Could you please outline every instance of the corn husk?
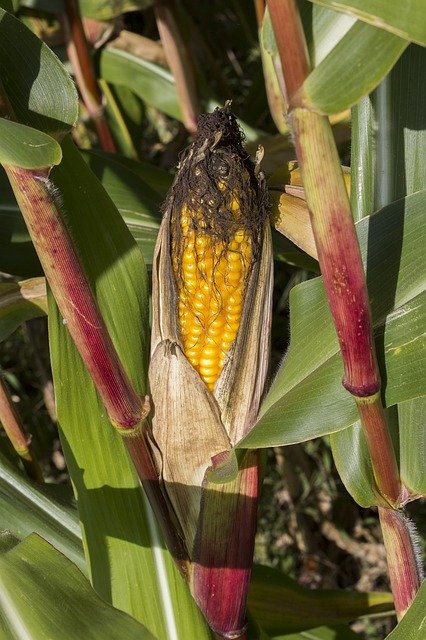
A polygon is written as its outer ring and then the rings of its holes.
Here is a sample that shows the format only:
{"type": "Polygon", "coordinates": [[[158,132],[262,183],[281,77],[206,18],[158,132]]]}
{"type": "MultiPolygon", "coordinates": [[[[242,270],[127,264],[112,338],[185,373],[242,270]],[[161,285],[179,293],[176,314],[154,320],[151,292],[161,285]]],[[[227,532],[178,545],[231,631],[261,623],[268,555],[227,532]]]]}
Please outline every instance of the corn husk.
{"type": "MultiPolygon", "coordinates": [[[[215,469],[223,463],[233,447],[254,424],[268,373],[272,291],[272,252],[270,227],[265,214],[258,233],[260,250],[253,263],[246,285],[243,309],[238,333],[227,354],[227,360],[211,392],[185,356],[179,325],[178,310],[178,293],[171,255],[171,223],[174,205],[173,198],[169,198],[158,238],[153,265],[153,309],[151,355],[149,375],[153,407],[150,435],[153,456],[166,499],[182,533],[191,563],[190,580],[191,590],[210,625],[217,633],[236,638],[244,626],[246,601],[255,536],[258,487],[258,461],[256,452],[247,452],[238,459],[238,468],[230,482],[219,482],[214,477],[215,469]]],[[[196,140],[181,164],[203,162],[203,153],[214,150],[223,132],[213,130],[211,137],[201,142],[196,140]]],[[[259,192],[259,202],[265,203],[265,183],[257,165],[251,169],[259,192]]]]}

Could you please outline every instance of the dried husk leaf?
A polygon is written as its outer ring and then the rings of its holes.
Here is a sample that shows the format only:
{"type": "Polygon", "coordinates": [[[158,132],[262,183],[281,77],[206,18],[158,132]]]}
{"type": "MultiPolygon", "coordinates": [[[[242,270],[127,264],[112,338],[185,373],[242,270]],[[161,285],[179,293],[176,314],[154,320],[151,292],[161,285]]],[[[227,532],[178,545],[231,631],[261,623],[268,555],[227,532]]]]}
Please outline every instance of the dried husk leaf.
{"type": "Polygon", "coordinates": [[[278,231],[288,238],[306,253],[316,259],[318,259],[317,252],[310,219],[308,206],[303,199],[287,193],[282,193],[275,191],[270,191],[271,211],[271,222],[277,231],[278,231]]]}
{"type": "Polygon", "coordinates": [[[260,260],[254,266],[247,287],[242,318],[237,337],[228,354],[229,356],[219,377],[213,393],[219,405],[222,421],[233,446],[250,430],[256,419],[269,367],[270,339],[270,329],[272,316],[273,268],[272,237],[268,220],[264,228],[260,260]]]}
{"type": "Polygon", "coordinates": [[[205,472],[210,465],[212,457],[230,448],[230,443],[221,421],[217,404],[198,374],[189,363],[178,344],[169,340],[164,340],[157,346],[151,359],[150,372],[150,381],[154,411],[152,423],[152,437],[159,451],[154,456],[165,491],[173,507],[184,534],[189,553],[191,552],[199,515],[201,492],[201,486],[205,472]]]}
{"type": "Polygon", "coordinates": [[[165,213],[158,237],[153,268],[153,320],[149,377],[154,412],[151,432],[154,460],[166,494],[171,504],[184,535],[189,555],[191,554],[199,513],[203,477],[214,456],[230,448],[230,441],[223,426],[216,401],[184,354],[178,322],[178,297],[170,255],[170,210],[165,213]]]}

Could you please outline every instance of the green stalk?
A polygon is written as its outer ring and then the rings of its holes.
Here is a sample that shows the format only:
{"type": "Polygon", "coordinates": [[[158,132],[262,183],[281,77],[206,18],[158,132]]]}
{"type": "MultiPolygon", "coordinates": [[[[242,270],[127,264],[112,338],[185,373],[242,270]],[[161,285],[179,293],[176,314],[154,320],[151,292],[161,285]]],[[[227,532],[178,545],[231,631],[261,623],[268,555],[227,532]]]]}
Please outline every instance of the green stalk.
{"type": "Polygon", "coordinates": [[[74,340],[104,403],[112,423],[119,429],[133,429],[145,418],[146,412],[142,399],[137,395],[122,365],[112,342],[90,286],[82,267],[61,210],[60,196],[49,179],[49,169],[30,170],[9,166],[4,166],[25,220],[45,274],[69,331],[74,340]]]}
{"type": "Polygon", "coordinates": [[[43,482],[43,475],[41,469],[32,449],[31,440],[31,436],[26,433],[22,424],[2,375],[0,373],[0,421],[12,445],[16,452],[20,457],[29,478],[38,482],[43,482]]]}
{"type": "Polygon", "coordinates": [[[178,22],[173,0],[158,0],[153,4],[159,33],[167,60],[174,77],[180,106],[182,111],[183,122],[188,132],[194,135],[197,130],[197,117],[201,113],[194,67],[188,49],[181,32],[178,22]]]}
{"type": "MultiPolygon", "coordinates": [[[[312,112],[301,105],[298,95],[309,72],[309,61],[299,14],[294,0],[268,0],[269,9],[281,59],[289,109],[289,120],[294,140],[325,288],[337,333],[344,366],[343,385],[354,397],[366,437],[377,486],[387,507],[397,507],[403,498],[396,458],[380,397],[381,381],[376,357],[367,287],[352,215],[337,151],[328,118],[312,112]]],[[[405,570],[409,572],[411,588],[402,594],[394,593],[397,610],[399,617],[405,613],[408,601],[419,587],[418,574],[411,563],[405,570]]],[[[390,570],[400,571],[396,538],[389,535],[386,540],[390,570]]],[[[412,542],[408,534],[398,539],[401,546],[408,545],[405,557],[412,557],[412,542]]],[[[395,577],[391,586],[398,590],[403,582],[395,577]]],[[[388,523],[396,521],[388,516],[383,519],[388,523]]]]}
{"type": "Polygon", "coordinates": [[[180,541],[177,537],[159,485],[158,478],[146,440],[146,418],[150,410],[149,397],[143,399],[137,394],[121,362],[107,329],[96,300],[75,248],[72,237],[65,221],[59,194],[49,178],[50,169],[30,170],[9,166],[4,166],[25,220],[51,290],[67,327],[104,404],[111,422],[122,436],[156,516],[161,522],[171,550],[175,554],[180,570],[185,571],[185,558],[180,541]]]}
{"type": "Polygon", "coordinates": [[[64,26],[67,37],[67,53],[75,74],[76,82],[89,115],[94,122],[102,149],[111,152],[117,152],[104,112],[105,108],[102,95],[95,77],[91,61],[78,3],[74,0],[65,0],[64,4],[67,19],[64,26]]]}

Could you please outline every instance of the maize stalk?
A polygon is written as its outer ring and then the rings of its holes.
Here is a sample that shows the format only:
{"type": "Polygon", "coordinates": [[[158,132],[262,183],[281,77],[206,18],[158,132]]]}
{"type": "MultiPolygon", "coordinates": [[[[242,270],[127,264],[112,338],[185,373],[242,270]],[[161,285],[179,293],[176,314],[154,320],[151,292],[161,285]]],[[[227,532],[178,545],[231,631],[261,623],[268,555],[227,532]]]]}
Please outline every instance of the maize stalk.
{"type": "Polygon", "coordinates": [[[316,106],[310,103],[305,90],[305,81],[310,72],[310,62],[298,8],[295,0],[267,0],[282,65],[289,114],[288,119],[293,137],[310,215],[323,281],[339,342],[344,368],[343,386],[354,398],[365,435],[375,477],[376,486],[383,502],[379,509],[398,620],[403,617],[420,586],[420,573],[417,563],[413,532],[408,520],[398,509],[406,503],[407,491],[401,481],[395,452],[381,399],[381,380],[376,355],[371,314],[366,281],[349,202],[333,136],[328,118],[316,112],[316,106]]]}
{"type": "Polygon", "coordinates": [[[227,460],[231,448],[254,425],[268,369],[272,290],[272,262],[271,235],[266,213],[266,188],[258,163],[254,166],[243,151],[241,134],[227,102],[224,108],[200,117],[197,137],[184,155],[166,201],[153,264],[153,324],[149,378],[154,412],[150,432],[151,448],[167,503],[185,544],[190,564],[189,577],[191,591],[213,630],[221,637],[240,637],[244,632],[246,602],[255,533],[258,484],[258,461],[256,452],[247,452],[241,457],[235,477],[228,482],[218,482],[213,471],[227,460]]]}

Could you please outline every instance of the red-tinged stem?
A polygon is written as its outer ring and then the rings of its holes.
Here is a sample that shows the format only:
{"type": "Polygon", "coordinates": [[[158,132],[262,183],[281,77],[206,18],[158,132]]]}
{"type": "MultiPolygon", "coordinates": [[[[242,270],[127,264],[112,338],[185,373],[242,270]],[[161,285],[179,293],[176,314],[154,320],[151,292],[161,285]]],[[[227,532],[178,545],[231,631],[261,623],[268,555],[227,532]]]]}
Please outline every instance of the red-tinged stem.
{"type": "Polygon", "coordinates": [[[294,0],[267,0],[277,45],[280,56],[286,91],[285,100],[291,107],[291,98],[297,91],[307,76],[310,68],[308,52],[301,23],[300,16],[294,0]]]}
{"type": "Polygon", "coordinates": [[[192,568],[191,591],[214,633],[221,639],[231,638],[242,640],[246,637],[246,605],[251,573],[257,517],[258,486],[259,482],[258,455],[257,451],[249,451],[241,465],[236,480],[225,484],[208,483],[203,488],[200,516],[194,548],[194,555],[192,568]]]}
{"type": "MultiPolygon", "coordinates": [[[[299,107],[292,107],[289,118],[293,135],[324,284],[338,337],[345,370],[343,385],[357,400],[368,442],[373,447],[370,451],[379,490],[391,503],[397,504],[400,492],[398,471],[395,456],[384,415],[377,410],[381,381],[376,358],[371,316],[364,270],[348,197],[338,155],[328,118],[299,107]],[[383,462],[384,458],[388,465],[385,470],[383,462]]],[[[271,0],[269,4],[273,26],[281,56],[285,81],[290,97],[297,93],[309,70],[309,64],[303,32],[294,0],[271,0]],[[292,69],[286,57],[292,60],[300,56],[301,62],[292,69]]]]}
{"type": "Polygon", "coordinates": [[[393,506],[399,503],[401,497],[401,488],[397,463],[391,438],[381,400],[379,392],[372,396],[364,398],[360,397],[355,398],[357,406],[371,458],[377,484],[384,498],[393,506]]]}
{"type": "Polygon", "coordinates": [[[328,119],[301,108],[296,108],[291,113],[291,123],[308,206],[324,282],[339,340],[345,367],[344,387],[355,396],[371,396],[380,390],[380,379],[376,360],[367,290],[361,256],[339,159],[328,119]]]}
{"type": "Polygon", "coordinates": [[[104,115],[104,107],[103,98],[95,77],[80,13],[77,0],[65,0],[65,8],[67,19],[65,30],[67,37],[67,54],[73,68],[77,84],[87,110],[95,125],[99,138],[100,145],[104,151],[115,152],[116,148],[107,122],[104,115]]]}
{"type": "Polygon", "coordinates": [[[337,332],[345,370],[343,385],[355,397],[367,440],[378,487],[383,496],[394,505],[398,503],[400,492],[399,475],[395,456],[379,395],[381,383],[375,352],[371,315],[365,278],[359,247],[339,159],[328,119],[301,108],[295,108],[291,113],[291,123],[316,245],[325,287],[337,332]]]}
{"type": "Polygon", "coordinates": [[[258,28],[260,28],[261,27],[265,11],[265,8],[266,0],[254,0],[254,2],[256,17],[258,28]]]}
{"type": "MultiPolygon", "coordinates": [[[[364,429],[378,489],[392,507],[396,507],[404,501],[404,491],[401,485],[394,451],[380,398],[381,383],[376,357],[368,295],[361,257],[339,159],[328,119],[297,105],[297,97],[309,70],[309,66],[303,32],[296,15],[297,9],[294,0],[268,0],[272,22],[282,60],[285,81],[290,99],[290,121],[325,288],[338,336],[344,364],[344,386],[355,398],[364,429]],[[291,61],[298,57],[302,60],[292,68],[291,61]]],[[[419,574],[414,561],[415,551],[407,520],[397,510],[381,508],[380,511],[389,566],[392,588],[399,617],[404,614],[420,585],[419,574]]]]}
{"type": "Polygon", "coordinates": [[[420,552],[418,548],[414,526],[401,510],[378,507],[379,514],[387,556],[388,568],[398,621],[402,618],[408,609],[416,594],[423,578],[420,557],[420,552]]]}
{"type": "Polygon", "coordinates": [[[37,482],[42,482],[44,481],[42,472],[37,460],[34,455],[31,444],[31,437],[26,433],[19,416],[16,410],[9,392],[1,374],[0,375],[0,421],[14,449],[21,458],[25,469],[29,477],[37,482]]]}
{"type": "Polygon", "coordinates": [[[134,389],[122,365],[108,332],[96,301],[77,254],[69,231],[63,219],[59,197],[48,177],[49,170],[29,170],[8,166],[4,166],[12,186],[46,276],[66,325],[95,384],[112,422],[120,429],[132,429],[146,416],[142,400],[134,389]]]}
{"type": "Polygon", "coordinates": [[[167,60],[175,80],[177,93],[182,111],[184,125],[189,132],[194,135],[197,130],[197,118],[200,112],[200,106],[197,88],[195,72],[189,52],[178,25],[173,0],[157,0],[154,6],[158,29],[164,49],[167,60]]]}
{"type": "MultiPolygon", "coordinates": [[[[188,555],[183,546],[182,540],[178,535],[175,525],[172,521],[167,505],[160,487],[158,475],[154,465],[145,434],[145,426],[141,424],[141,428],[136,432],[129,435],[122,431],[123,440],[151,506],[160,525],[168,548],[183,576],[187,579],[189,571],[188,565],[189,565],[188,555]]],[[[150,408],[147,406],[147,414],[150,408]]]]}

